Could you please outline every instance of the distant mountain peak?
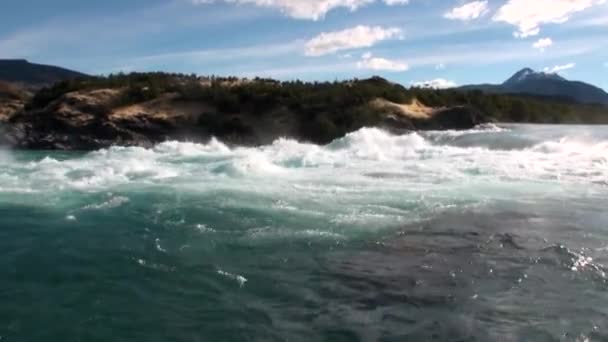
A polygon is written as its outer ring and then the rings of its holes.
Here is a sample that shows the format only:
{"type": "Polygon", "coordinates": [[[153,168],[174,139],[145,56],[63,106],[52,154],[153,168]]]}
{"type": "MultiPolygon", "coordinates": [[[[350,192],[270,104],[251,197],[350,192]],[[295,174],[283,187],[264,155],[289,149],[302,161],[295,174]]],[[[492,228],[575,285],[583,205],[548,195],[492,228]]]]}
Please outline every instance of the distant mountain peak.
{"type": "Polygon", "coordinates": [[[513,75],[513,76],[503,83],[503,86],[512,86],[526,81],[533,80],[550,80],[565,81],[567,80],[555,73],[538,72],[530,68],[524,68],[513,75]]]}
{"type": "Polygon", "coordinates": [[[517,72],[502,84],[487,84],[469,85],[458,88],[465,90],[480,90],[487,93],[518,94],[522,94],[543,97],[549,97],[559,99],[562,101],[575,102],[587,104],[599,104],[608,105],[608,94],[603,89],[583,82],[567,80],[556,73],[552,73],[544,71],[536,71],[530,68],[523,68],[517,72]]]}
{"type": "Polygon", "coordinates": [[[514,76],[525,77],[531,74],[537,73],[532,69],[526,67],[517,72],[514,76]]]}

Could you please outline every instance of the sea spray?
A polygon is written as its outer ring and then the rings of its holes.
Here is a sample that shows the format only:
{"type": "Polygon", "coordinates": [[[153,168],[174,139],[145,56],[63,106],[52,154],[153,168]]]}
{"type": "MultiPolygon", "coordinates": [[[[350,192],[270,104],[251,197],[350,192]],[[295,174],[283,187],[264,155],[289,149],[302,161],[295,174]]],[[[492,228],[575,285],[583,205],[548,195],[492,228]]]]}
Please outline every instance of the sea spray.
{"type": "Polygon", "coordinates": [[[0,123],[0,165],[6,164],[12,161],[13,160],[10,153],[10,147],[8,143],[7,136],[5,129],[2,123],[0,123]]]}
{"type": "Polygon", "coordinates": [[[5,166],[10,163],[14,162],[14,160],[9,149],[5,148],[4,148],[0,146],[0,165],[5,166]]]}

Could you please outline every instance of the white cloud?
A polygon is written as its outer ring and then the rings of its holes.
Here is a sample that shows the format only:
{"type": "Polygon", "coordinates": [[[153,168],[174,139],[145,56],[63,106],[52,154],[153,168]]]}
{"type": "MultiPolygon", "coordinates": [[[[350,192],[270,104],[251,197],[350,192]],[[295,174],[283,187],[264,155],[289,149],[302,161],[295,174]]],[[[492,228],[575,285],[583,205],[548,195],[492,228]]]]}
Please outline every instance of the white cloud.
{"type": "Polygon", "coordinates": [[[571,15],[589,8],[595,5],[604,3],[606,0],[508,0],[497,12],[493,18],[494,21],[507,23],[516,26],[518,30],[513,34],[517,37],[522,38],[538,35],[542,24],[554,23],[557,24],[567,22],[571,15]]]}
{"type": "Polygon", "coordinates": [[[405,63],[391,60],[383,58],[374,57],[370,52],[363,54],[361,61],[356,64],[359,69],[368,69],[378,71],[391,71],[395,72],[400,71],[405,71],[409,70],[409,66],[405,63]]]}
{"type": "Polygon", "coordinates": [[[384,0],[383,2],[388,5],[390,6],[399,5],[404,5],[409,3],[409,0],[384,0]]]}
{"type": "Polygon", "coordinates": [[[435,70],[444,70],[446,67],[447,66],[443,63],[437,63],[439,64],[435,65],[435,70]]]}
{"type": "Polygon", "coordinates": [[[413,82],[411,83],[413,87],[425,88],[440,89],[444,89],[457,87],[457,84],[455,82],[441,78],[440,78],[432,80],[417,82],[413,82]]]}
{"type": "Polygon", "coordinates": [[[488,1],[474,1],[463,5],[459,7],[454,8],[448,12],[444,14],[444,17],[448,19],[455,20],[469,21],[472,20],[477,19],[488,13],[488,1]]]}
{"type": "Polygon", "coordinates": [[[558,65],[551,67],[546,67],[542,70],[546,73],[556,73],[570,69],[574,68],[577,65],[574,63],[570,63],[562,65],[558,65]]]}
{"type": "Polygon", "coordinates": [[[398,38],[402,37],[402,30],[398,28],[385,28],[377,26],[373,27],[365,26],[356,26],[356,27],[340,31],[330,32],[325,32],[312,39],[305,44],[305,53],[309,56],[320,56],[336,52],[342,50],[370,47],[381,41],[398,38]]]}
{"type": "MultiPolygon", "coordinates": [[[[358,64],[361,59],[361,53],[352,53],[352,59],[329,58],[325,59],[301,58],[291,58],[287,49],[283,53],[280,42],[275,47],[264,45],[242,49],[220,49],[207,56],[207,51],[194,53],[195,61],[200,61],[192,71],[209,73],[209,61],[221,61],[227,58],[232,58],[239,63],[227,63],[231,65],[218,70],[212,69],[216,73],[226,75],[249,76],[268,76],[285,79],[299,78],[309,80],[347,78],[364,75],[369,69],[362,69],[358,64]],[[268,52],[274,50],[282,56],[280,61],[273,59],[279,55],[270,56],[268,52]]],[[[539,53],[530,47],[530,42],[518,40],[501,41],[497,40],[490,43],[475,42],[466,44],[448,43],[435,49],[414,49],[409,46],[402,53],[407,55],[407,60],[398,60],[398,62],[405,63],[412,69],[429,67],[433,68],[438,64],[444,63],[448,69],[472,67],[485,69],[489,66],[515,62],[527,65],[547,62],[547,55],[539,53]]],[[[551,50],[551,58],[574,62],[580,56],[608,49],[608,41],[599,41],[594,37],[588,37],[584,39],[576,38],[560,40],[560,48],[551,50]]],[[[167,65],[171,63],[179,64],[184,62],[184,56],[180,55],[170,59],[154,60],[152,65],[167,65]]],[[[151,61],[147,60],[127,61],[139,66],[150,65],[151,61]]],[[[302,50],[302,45],[293,44],[294,53],[302,50]]]]}
{"type": "MultiPolygon", "coordinates": [[[[363,6],[376,2],[376,0],[189,0],[195,4],[208,4],[221,1],[234,4],[250,4],[262,7],[276,8],[288,16],[298,19],[318,20],[323,18],[330,10],[342,7],[354,11],[363,6]]],[[[403,5],[409,3],[409,0],[382,0],[382,2],[389,6],[398,5],[403,5]]]]}
{"type": "Polygon", "coordinates": [[[553,45],[553,42],[551,38],[542,38],[533,43],[533,47],[541,51],[544,51],[549,47],[553,45]]]}

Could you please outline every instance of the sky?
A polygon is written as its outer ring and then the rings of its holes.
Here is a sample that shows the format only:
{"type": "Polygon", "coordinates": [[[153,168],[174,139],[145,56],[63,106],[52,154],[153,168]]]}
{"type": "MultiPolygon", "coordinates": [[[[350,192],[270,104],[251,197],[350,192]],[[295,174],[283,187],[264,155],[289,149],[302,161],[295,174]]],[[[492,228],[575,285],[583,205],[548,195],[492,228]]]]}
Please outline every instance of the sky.
{"type": "Polygon", "coordinates": [[[558,73],[570,79],[585,81],[608,90],[608,0],[271,0],[1,0],[0,8],[0,58],[25,58],[33,62],[57,65],[92,74],[104,74],[137,71],[162,71],[247,77],[271,77],[279,79],[331,80],[378,75],[398,83],[444,87],[476,83],[500,83],[524,67],[558,73]]]}

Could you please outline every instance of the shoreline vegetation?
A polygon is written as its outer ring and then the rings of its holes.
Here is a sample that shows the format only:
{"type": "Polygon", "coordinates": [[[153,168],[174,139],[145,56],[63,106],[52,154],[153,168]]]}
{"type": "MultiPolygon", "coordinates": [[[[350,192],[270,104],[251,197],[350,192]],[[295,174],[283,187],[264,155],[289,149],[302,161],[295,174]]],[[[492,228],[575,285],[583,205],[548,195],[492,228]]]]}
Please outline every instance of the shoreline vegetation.
{"type": "Polygon", "coordinates": [[[0,83],[0,122],[4,122],[4,143],[16,148],[33,149],[90,150],[116,145],[135,146],[148,146],[167,140],[206,141],[213,137],[234,145],[259,145],[271,143],[278,138],[286,137],[319,144],[325,144],[363,127],[380,127],[395,132],[419,130],[467,129],[487,122],[599,124],[608,124],[608,107],[602,105],[576,104],[567,99],[524,95],[490,94],[477,90],[407,88],[378,77],[331,82],[278,81],[270,79],[245,79],[162,73],[112,74],[106,77],[89,77],[60,82],[32,93],[7,83],[0,83]]]}

